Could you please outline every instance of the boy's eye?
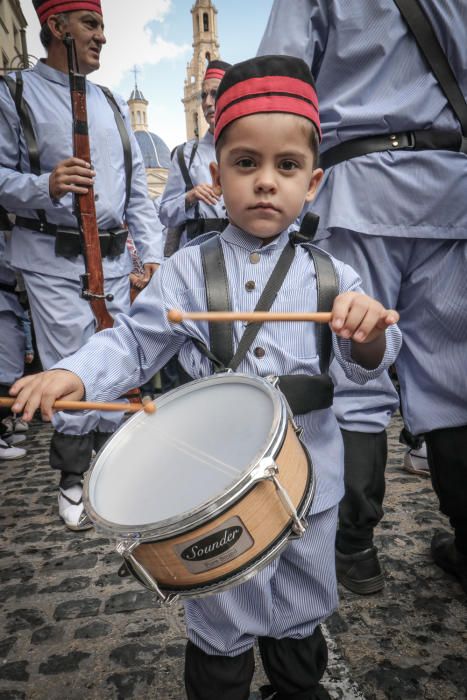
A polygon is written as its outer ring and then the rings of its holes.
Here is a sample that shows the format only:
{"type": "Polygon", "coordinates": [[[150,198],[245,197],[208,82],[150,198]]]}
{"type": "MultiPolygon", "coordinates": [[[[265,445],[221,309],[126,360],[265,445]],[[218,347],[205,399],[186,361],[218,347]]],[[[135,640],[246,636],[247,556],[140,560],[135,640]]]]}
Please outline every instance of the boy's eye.
{"type": "Polygon", "coordinates": [[[294,161],[286,159],[280,162],[279,167],[284,170],[290,171],[298,168],[298,164],[294,161]]]}
{"type": "Polygon", "coordinates": [[[244,157],[244,158],[239,159],[236,161],[236,165],[242,168],[250,168],[254,167],[255,163],[254,163],[253,159],[252,159],[248,157],[244,157]]]}

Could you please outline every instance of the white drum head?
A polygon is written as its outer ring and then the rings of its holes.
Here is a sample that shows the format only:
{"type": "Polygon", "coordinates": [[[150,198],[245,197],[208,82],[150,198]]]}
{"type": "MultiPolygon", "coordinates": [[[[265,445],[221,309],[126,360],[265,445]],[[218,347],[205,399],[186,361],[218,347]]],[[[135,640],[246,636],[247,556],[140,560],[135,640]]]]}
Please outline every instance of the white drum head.
{"type": "Polygon", "coordinates": [[[85,494],[91,517],[125,528],[142,530],[146,526],[181,518],[200,508],[209,508],[209,504],[231,490],[258,462],[275,439],[283,405],[276,390],[265,380],[239,375],[227,374],[196,381],[172,391],[157,401],[157,411],[153,414],[139,413],[125,423],[101,451],[88,478],[85,494]]]}

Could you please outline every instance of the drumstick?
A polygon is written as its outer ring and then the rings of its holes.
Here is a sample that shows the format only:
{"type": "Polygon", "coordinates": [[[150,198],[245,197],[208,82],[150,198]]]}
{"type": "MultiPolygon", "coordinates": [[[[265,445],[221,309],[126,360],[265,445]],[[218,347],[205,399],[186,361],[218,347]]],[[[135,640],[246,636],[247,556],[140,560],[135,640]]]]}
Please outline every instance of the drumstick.
{"type": "MultiPolygon", "coordinates": [[[[156,412],[156,405],[150,400],[145,400],[142,404],[132,403],[126,403],[96,402],[59,400],[54,402],[53,408],[57,410],[89,410],[110,411],[132,413],[142,410],[149,414],[156,412]]],[[[15,403],[16,399],[12,398],[0,398],[0,406],[11,407],[15,403]]]]}
{"type": "Polygon", "coordinates": [[[179,323],[185,320],[194,320],[216,322],[241,321],[254,322],[282,321],[305,322],[329,323],[331,320],[331,313],[325,312],[257,312],[233,312],[229,311],[223,312],[186,312],[175,309],[170,309],[167,314],[168,320],[174,323],[179,323]]]}

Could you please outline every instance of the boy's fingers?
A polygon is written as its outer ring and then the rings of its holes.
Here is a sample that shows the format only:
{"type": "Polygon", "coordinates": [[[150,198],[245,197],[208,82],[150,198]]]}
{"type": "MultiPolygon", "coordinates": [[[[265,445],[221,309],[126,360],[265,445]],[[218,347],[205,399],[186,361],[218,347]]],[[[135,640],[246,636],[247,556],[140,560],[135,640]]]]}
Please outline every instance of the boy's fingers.
{"type": "Polygon", "coordinates": [[[339,332],[344,325],[347,317],[350,305],[351,297],[348,295],[339,295],[334,301],[332,310],[331,329],[335,332],[339,332]]]}
{"type": "Polygon", "coordinates": [[[380,314],[379,309],[370,307],[362,320],[360,324],[356,329],[352,337],[356,342],[364,342],[375,328],[377,325],[380,318],[380,314]]]}

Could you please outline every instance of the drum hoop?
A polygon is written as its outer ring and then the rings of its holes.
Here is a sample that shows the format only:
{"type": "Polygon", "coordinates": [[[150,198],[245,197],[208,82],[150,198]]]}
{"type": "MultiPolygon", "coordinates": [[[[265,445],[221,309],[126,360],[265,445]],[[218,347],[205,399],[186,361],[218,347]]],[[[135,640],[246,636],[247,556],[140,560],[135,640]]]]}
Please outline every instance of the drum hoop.
{"type": "Polygon", "coordinates": [[[253,457],[249,467],[232,486],[217,498],[201,504],[192,510],[158,522],[132,525],[131,527],[107,520],[96,512],[90,501],[90,483],[94,470],[102,456],[113,447],[111,443],[118,434],[140,418],[140,414],[136,414],[117,430],[109,442],[99,451],[85,477],[83,493],[83,500],[86,511],[97,530],[112,536],[140,542],[157,541],[169,538],[191,530],[214,518],[239,500],[256,482],[252,474],[262,458],[269,456],[275,457],[281,449],[286,436],[289,416],[287,403],[280,391],[274,387],[270,380],[262,377],[229,371],[198,379],[176,388],[165,394],[156,402],[161,407],[172,400],[176,394],[186,394],[196,390],[198,385],[212,383],[218,381],[252,384],[260,384],[273,402],[273,419],[266,445],[253,457]]]}

